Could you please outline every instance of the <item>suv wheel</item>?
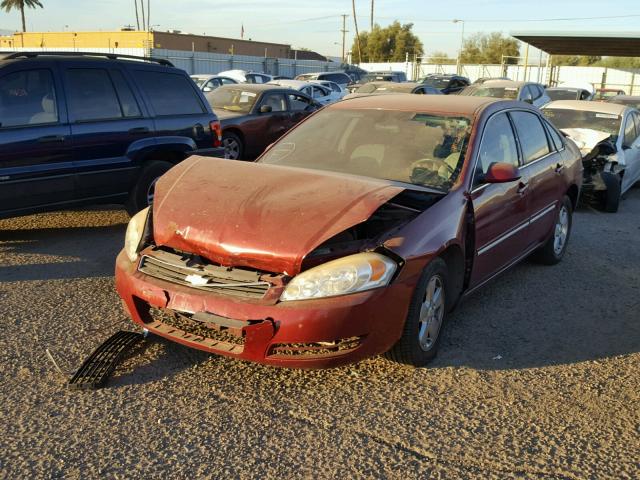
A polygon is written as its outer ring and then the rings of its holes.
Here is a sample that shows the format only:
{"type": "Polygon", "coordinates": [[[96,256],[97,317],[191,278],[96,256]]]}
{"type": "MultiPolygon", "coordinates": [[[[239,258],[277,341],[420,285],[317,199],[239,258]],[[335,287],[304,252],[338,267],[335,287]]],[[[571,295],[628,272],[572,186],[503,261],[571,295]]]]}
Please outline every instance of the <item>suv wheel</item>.
{"type": "Polygon", "coordinates": [[[126,205],[126,209],[130,215],[133,215],[151,204],[154,196],[155,187],[156,181],[174,165],[172,163],[164,161],[153,161],[144,165],[137,182],[134,188],[130,194],[129,200],[126,205]]]}
{"type": "Polygon", "coordinates": [[[244,146],[242,141],[238,135],[232,132],[223,132],[222,142],[225,152],[224,154],[226,159],[230,159],[235,160],[241,159],[243,155],[244,146]]]}

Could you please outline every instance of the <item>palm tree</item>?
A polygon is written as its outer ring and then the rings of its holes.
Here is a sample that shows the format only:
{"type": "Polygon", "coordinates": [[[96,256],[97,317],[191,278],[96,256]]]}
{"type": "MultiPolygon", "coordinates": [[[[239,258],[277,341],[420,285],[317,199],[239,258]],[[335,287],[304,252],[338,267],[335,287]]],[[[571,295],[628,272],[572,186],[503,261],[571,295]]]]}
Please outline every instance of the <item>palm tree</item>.
{"type": "Polygon", "coordinates": [[[43,8],[43,6],[40,0],[2,0],[0,3],[0,8],[8,12],[14,9],[19,9],[21,13],[22,23],[22,31],[26,33],[26,26],[25,13],[24,11],[25,7],[32,8],[38,7],[43,8]]]}

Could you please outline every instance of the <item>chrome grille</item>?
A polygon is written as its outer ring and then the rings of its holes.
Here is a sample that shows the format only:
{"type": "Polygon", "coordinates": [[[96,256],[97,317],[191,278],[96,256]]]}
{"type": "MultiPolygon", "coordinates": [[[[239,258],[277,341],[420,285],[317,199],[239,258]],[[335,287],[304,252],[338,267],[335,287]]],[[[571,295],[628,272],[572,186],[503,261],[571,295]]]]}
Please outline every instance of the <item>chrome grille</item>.
{"type": "Polygon", "coordinates": [[[154,249],[143,255],[138,266],[138,270],[147,275],[173,283],[204,291],[254,298],[262,298],[269,289],[272,284],[261,279],[263,273],[246,269],[230,268],[207,263],[197,255],[179,254],[158,248],[154,249]]]}

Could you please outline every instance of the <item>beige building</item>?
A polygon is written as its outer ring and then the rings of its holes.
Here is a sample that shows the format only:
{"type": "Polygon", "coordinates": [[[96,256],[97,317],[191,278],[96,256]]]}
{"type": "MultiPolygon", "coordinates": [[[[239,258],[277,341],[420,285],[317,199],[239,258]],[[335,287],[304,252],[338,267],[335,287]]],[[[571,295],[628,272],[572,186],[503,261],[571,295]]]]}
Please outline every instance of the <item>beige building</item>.
{"type": "Polygon", "coordinates": [[[216,53],[267,57],[304,59],[313,55],[313,59],[324,58],[314,52],[304,52],[292,50],[291,45],[248,40],[187,34],[175,32],[164,32],[156,31],[150,32],[121,30],[123,31],[77,32],[21,32],[8,36],[0,36],[0,48],[7,49],[47,48],[52,49],[112,49],[116,48],[139,49],[162,49],[216,53]]]}

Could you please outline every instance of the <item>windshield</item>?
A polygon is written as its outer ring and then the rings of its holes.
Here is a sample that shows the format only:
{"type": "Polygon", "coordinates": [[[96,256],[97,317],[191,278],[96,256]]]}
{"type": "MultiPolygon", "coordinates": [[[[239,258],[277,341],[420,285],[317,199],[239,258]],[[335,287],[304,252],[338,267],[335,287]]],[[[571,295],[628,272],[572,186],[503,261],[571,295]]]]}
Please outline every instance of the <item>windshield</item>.
{"type": "Polygon", "coordinates": [[[546,108],[541,111],[558,129],[578,128],[589,129],[601,131],[610,134],[613,142],[617,141],[621,123],[621,117],[615,114],[610,114],[586,111],[563,109],[546,108]]]}
{"type": "Polygon", "coordinates": [[[464,117],[444,116],[440,114],[378,110],[356,110],[328,109],[320,112],[298,126],[274,145],[259,161],[263,163],[324,170],[390,180],[447,191],[453,184],[461,171],[471,128],[471,119],[464,117]]]}
{"type": "Polygon", "coordinates": [[[476,87],[472,87],[465,89],[462,93],[462,95],[465,95],[481,97],[489,97],[494,98],[511,99],[515,100],[518,96],[518,87],[492,87],[478,86],[476,87]]]}
{"type": "Polygon", "coordinates": [[[213,109],[222,109],[235,112],[248,113],[252,110],[257,98],[257,93],[247,91],[241,88],[219,88],[207,95],[207,97],[213,109]]]}
{"type": "Polygon", "coordinates": [[[318,78],[318,74],[302,74],[296,76],[295,79],[298,80],[304,81],[315,80],[318,78]]]}
{"type": "Polygon", "coordinates": [[[577,90],[546,90],[547,95],[553,100],[574,100],[579,99],[577,90]]]}
{"type": "Polygon", "coordinates": [[[631,99],[624,99],[614,98],[610,100],[608,100],[612,103],[620,104],[625,105],[631,106],[631,107],[640,109],[640,100],[639,98],[631,99]]]}
{"type": "Polygon", "coordinates": [[[449,79],[440,78],[436,77],[426,77],[420,80],[419,79],[419,83],[422,83],[435,88],[438,89],[442,89],[446,88],[449,84],[449,79]]]}

